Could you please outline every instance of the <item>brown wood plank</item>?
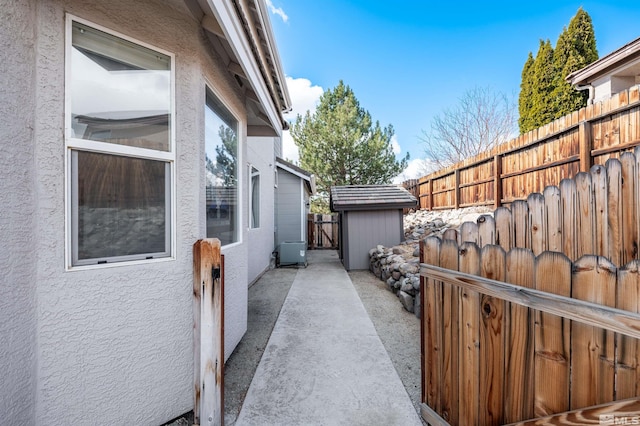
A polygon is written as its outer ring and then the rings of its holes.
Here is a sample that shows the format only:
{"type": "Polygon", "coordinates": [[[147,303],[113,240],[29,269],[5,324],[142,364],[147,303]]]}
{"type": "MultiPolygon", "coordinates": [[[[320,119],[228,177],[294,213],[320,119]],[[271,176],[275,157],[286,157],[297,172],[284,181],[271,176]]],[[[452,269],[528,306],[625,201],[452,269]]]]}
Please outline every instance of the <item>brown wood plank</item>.
{"type": "MultiPolygon", "coordinates": [[[[640,396],[640,342],[636,339],[624,336],[616,334],[618,355],[617,357],[616,370],[617,374],[616,381],[616,399],[621,399],[640,396]]],[[[618,270],[617,297],[617,307],[627,311],[640,313],[640,260],[634,260],[618,270]]]]}
{"type": "Polygon", "coordinates": [[[453,228],[448,228],[443,234],[443,240],[451,240],[459,242],[459,234],[457,230],[453,228]]]}
{"type": "Polygon", "coordinates": [[[509,284],[450,270],[426,264],[422,264],[420,275],[426,276],[453,284],[461,288],[467,288],[490,296],[572,320],[591,326],[602,328],[634,338],[640,339],[640,314],[625,311],[598,304],[552,294],[509,284]]]}
{"type": "Polygon", "coordinates": [[[473,242],[477,244],[479,240],[479,232],[477,223],[473,222],[464,222],[460,228],[460,239],[461,243],[468,242],[473,242]]]}
{"type": "MultiPolygon", "coordinates": [[[[505,318],[505,354],[506,364],[505,368],[504,411],[504,422],[511,422],[533,417],[534,395],[534,364],[533,312],[525,307],[514,304],[507,304],[507,314],[505,318]]],[[[535,257],[530,249],[515,248],[506,254],[506,282],[528,288],[534,288],[534,265],[535,257]]]]}
{"type": "Polygon", "coordinates": [[[576,199],[575,210],[576,224],[574,237],[576,240],[574,261],[581,256],[595,253],[596,248],[595,233],[595,204],[591,180],[592,174],[582,172],[577,174],[575,178],[576,188],[576,199]]]}
{"type": "MultiPolygon", "coordinates": [[[[442,286],[443,299],[442,310],[443,326],[442,330],[443,342],[441,408],[440,413],[445,420],[453,424],[457,424],[459,412],[458,387],[459,367],[458,363],[459,353],[458,345],[459,337],[459,300],[460,288],[445,282],[442,286]]],[[[441,243],[440,260],[440,266],[454,271],[458,271],[458,246],[456,242],[450,240],[446,240],[441,243]]]]}
{"type": "MultiPolygon", "coordinates": [[[[435,412],[440,412],[440,396],[442,380],[442,333],[441,329],[442,317],[442,295],[441,284],[432,277],[425,276],[425,303],[423,311],[422,324],[424,345],[423,354],[424,361],[422,367],[425,373],[422,388],[422,401],[431,407],[435,412]]],[[[422,263],[439,266],[441,240],[435,237],[427,237],[423,242],[423,254],[422,263]]]]}
{"type": "Polygon", "coordinates": [[[637,191],[636,158],[633,153],[624,153],[620,158],[622,169],[622,193],[620,203],[620,208],[622,215],[621,237],[622,241],[622,251],[620,265],[626,264],[637,257],[638,251],[638,223],[636,203],[637,191]]]}
{"type": "Polygon", "coordinates": [[[610,261],[616,265],[622,265],[623,252],[622,229],[623,224],[622,209],[622,163],[617,159],[609,159],[605,165],[607,184],[606,186],[607,190],[606,198],[607,204],[607,214],[608,220],[606,224],[605,235],[607,239],[607,254],[605,255],[610,261]]]}
{"type": "MultiPolygon", "coordinates": [[[[480,294],[475,291],[462,288],[460,302],[461,319],[460,324],[460,365],[459,384],[460,396],[459,401],[460,407],[459,424],[466,424],[471,425],[478,424],[479,404],[479,379],[480,375],[479,358],[480,338],[479,334],[480,312],[480,294]]],[[[480,275],[480,249],[475,243],[464,243],[459,249],[459,267],[461,272],[476,275],[480,275]]]]}
{"type": "Polygon", "coordinates": [[[493,216],[489,214],[481,215],[477,220],[478,228],[478,243],[479,247],[483,247],[489,244],[495,244],[496,236],[496,225],[495,220],[493,216]]]}
{"type": "Polygon", "coordinates": [[[560,183],[559,187],[561,196],[562,222],[562,248],[561,252],[572,260],[577,260],[577,218],[578,214],[577,209],[577,191],[575,179],[563,179],[560,183]]]}
{"type": "MultiPolygon", "coordinates": [[[[570,349],[570,321],[558,316],[542,312],[535,311],[535,397],[534,416],[543,416],[569,410],[569,371],[570,349]]],[[[553,252],[545,252],[536,258],[535,267],[535,289],[567,297],[571,295],[571,269],[572,265],[570,259],[561,253],[553,252]]]]}
{"type": "MultiPolygon", "coordinates": [[[[572,335],[571,348],[571,408],[576,409],[612,401],[614,397],[614,333],[610,331],[605,331],[601,328],[573,322],[571,331],[572,335]]],[[[586,255],[574,263],[572,277],[572,297],[577,299],[612,307],[615,305],[616,266],[603,257],[586,255]]]]}
{"type": "Polygon", "coordinates": [[[605,167],[601,165],[594,165],[590,171],[593,191],[595,235],[595,251],[582,254],[593,254],[609,258],[609,240],[607,234],[607,230],[609,221],[607,195],[608,197],[607,184],[607,175],[605,167]]]}
{"type": "Polygon", "coordinates": [[[516,200],[511,205],[513,230],[512,234],[513,238],[513,247],[524,248],[531,248],[531,234],[529,228],[529,210],[527,202],[522,200],[516,200]]]}
{"type": "Polygon", "coordinates": [[[547,186],[544,191],[544,219],[546,231],[546,250],[558,252],[562,252],[563,246],[562,226],[563,222],[562,211],[562,203],[560,189],[556,186],[547,186]]]}
{"type": "Polygon", "coordinates": [[[544,220],[544,198],[542,194],[537,192],[529,195],[527,201],[529,212],[529,222],[528,226],[531,236],[531,249],[536,256],[546,249],[546,228],[544,220]]]}
{"type": "MultiPolygon", "coordinates": [[[[490,425],[504,424],[502,408],[504,396],[504,387],[505,338],[504,333],[505,301],[483,293],[480,297],[481,310],[480,325],[480,381],[479,398],[480,402],[479,424],[490,425]]],[[[502,247],[489,245],[481,249],[481,276],[493,280],[504,281],[506,276],[506,255],[502,247]]]]}
{"type": "Polygon", "coordinates": [[[511,210],[505,207],[499,207],[494,212],[494,218],[496,230],[496,244],[501,246],[506,251],[510,250],[512,246],[512,233],[513,231],[511,210]]]}
{"type": "Polygon", "coordinates": [[[199,315],[194,311],[196,319],[194,339],[199,339],[200,353],[199,357],[194,356],[194,369],[199,369],[197,388],[195,392],[196,401],[199,397],[198,411],[195,416],[199,419],[210,419],[211,424],[223,424],[224,358],[224,322],[224,287],[222,281],[222,266],[219,239],[208,239],[198,240],[193,246],[194,263],[194,310],[199,311],[199,315]],[[195,298],[200,300],[199,306],[195,307],[195,298]],[[195,289],[195,285],[199,287],[199,292],[195,289]]]}
{"type": "Polygon", "coordinates": [[[577,426],[588,425],[628,425],[637,424],[640,411],[640,400],[636,398],[619,401],[562,413],[551,416],[544,417],[511,424],[506,426],[569,425],[577,426]]]}

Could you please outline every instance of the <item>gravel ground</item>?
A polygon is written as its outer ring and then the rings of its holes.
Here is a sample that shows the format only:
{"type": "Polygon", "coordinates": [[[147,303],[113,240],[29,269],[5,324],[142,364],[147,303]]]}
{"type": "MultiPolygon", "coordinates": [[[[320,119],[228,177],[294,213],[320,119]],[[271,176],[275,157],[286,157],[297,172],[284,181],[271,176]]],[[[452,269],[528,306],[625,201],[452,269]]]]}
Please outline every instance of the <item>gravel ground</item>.
{"type": "MultiPolygon", "coordinates": [[[[258,365],[285,299],[296,275],[296,268],[278,268],[270,271],[264,275],[249,289],[248,316],[248,331],[225,365],[225,388],[224,393],[225,425],[234,425],[256,369],[258,365]]],[[[363,304],[373,323],[412,402],[418,413],[421,393],[420,380],[420,339],[419,320],[412,314],[404,310],[396,296],[388,290],[384,284],[368,271],[351,271],[349,275],[363,304]]],[[[175,426],[186,424],[175,422],[175,426]]]]}

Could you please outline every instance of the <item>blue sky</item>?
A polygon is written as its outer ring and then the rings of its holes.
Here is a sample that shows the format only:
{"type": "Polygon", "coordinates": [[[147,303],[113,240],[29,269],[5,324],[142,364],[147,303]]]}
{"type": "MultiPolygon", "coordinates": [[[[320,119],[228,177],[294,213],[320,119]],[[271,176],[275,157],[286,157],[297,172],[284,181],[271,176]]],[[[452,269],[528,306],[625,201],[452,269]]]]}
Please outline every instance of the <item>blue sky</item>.
{"type": "MultiPolygon", "coordinates": [[[[272,24],[293,104],[293,112],[287,118],[291,120],[314,106],[323,91],[335,87],[341,79],[352,88],[362,107],[384,126],[394,125],[399,158],[409,151],[412,160],[424,159],[424,146],[420,139],[423,130],[428,130],[433,117],[455,104],[463,93],[477,86],[486,87],[514,96],[517,101],[522,68],[529,52],[537,53],[540,39],[549,39],[554,47],[560,33],[581,6],[593,20],[599,55],[603,56],[640,36],[640,2],[636,1],[493,1],[421,1],[393,2],[373,0],[326,0],[318,1],[296,0],[267,0],[272,24]]],[[[297,159],[290,137],[286,134],[284,157],[297,159]]],[[[403,177],[414,177],[417,162],[403,177]]]]}

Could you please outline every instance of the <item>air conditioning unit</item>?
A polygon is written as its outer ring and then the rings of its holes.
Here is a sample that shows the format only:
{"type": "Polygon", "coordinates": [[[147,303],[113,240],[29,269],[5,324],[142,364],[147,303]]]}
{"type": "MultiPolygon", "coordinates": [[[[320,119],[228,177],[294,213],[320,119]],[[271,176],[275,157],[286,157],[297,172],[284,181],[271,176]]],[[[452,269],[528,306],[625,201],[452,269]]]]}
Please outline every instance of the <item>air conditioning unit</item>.
{"type": "Polygon", "coordinates": [[[306,251],[307,243],[304,241],[284,241],[278,246],[279,258],[279,266],[294,265],[302,265],[307,266],[306,251]]]}

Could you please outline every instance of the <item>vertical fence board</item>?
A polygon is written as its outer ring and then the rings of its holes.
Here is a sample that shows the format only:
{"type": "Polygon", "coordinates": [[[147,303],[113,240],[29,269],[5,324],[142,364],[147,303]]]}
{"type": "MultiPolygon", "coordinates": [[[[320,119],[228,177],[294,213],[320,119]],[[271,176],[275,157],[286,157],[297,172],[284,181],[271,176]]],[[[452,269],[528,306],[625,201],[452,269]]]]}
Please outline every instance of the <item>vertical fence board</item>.
{"type": "Polygon", "coordinates": [[[473,222],[464,222],[460,228],[460,243],[468,242],[472,242],[478,244],[479,238],[479,231],[477,223],[473,222]]]}
{"type": "Polygon", "coordinates": [[[196,242],[193,247],[194,269],[194,347],[199,346],[199,355],[194,354],[194,378],[196,379],[195,402],[194,413],[197,421],[203,425],[223,425],[223,409],[224,351],[223,330],[224,313],[223,302],[224,292],[222,280],[222,265],[220,249],[220,241],[216,239],[203,239],[196,242]]]}
{"type": "Polygon", "coordinates": [[[543,195],[544,197],[544,220],[546,231],[546,250],[558,252],[562,252],[563,245],[562,230],[562,213],[560,189],[556,186],[549,186],[545,188],[543,195]]]}
{"type": "Polygon", "coordinates": [[[529,225],[529,214],[527,201],[521,200],[516,200],[511,205],[513,232],[512,231],[513,239],[513,247],[526,248],[531,248],[529,225]]]}
{"type": "Polygon", "coordinates": [[[489,214],[481,215],[477,220],[478,228],[478,244],[480,248],[488,244],[495,244],[496,238],[496,225],[495,220],[493,216],[489,214]]]}
{"type": "Polygon", "coordinates": [[[584,254],[593,254],[606,257],[609,257],[609,250],[607,232],[609,220],[608,214],[607,191],[607,182],[606,169],[601,165],[594,165],[591,170],[591,176],[593,192],[594,209],[595,239],[595,251],[588,252],[584,254]]]}
{"type": "Polygon", "coordinates": [[[604,255],[615,265],[622,265],[621,261],[623,256],[621,229],[623,220],[621,203],[622,195],[622,165],[618,159],[609,159],[605,165],[606,173],[607,191],[606,195],[607,211],[607,226],[605,232],[605,236],[607,239],[607,248],[608,252],[604,255]]]}
{"type": "MultiPolygon", "coordinates": [[[[504,371],[504,359],[505,345],[503,323],[505,315],[505,301],[485,295],[481,295],[481,312],[480,335],[481,342],[480,355],[480,388],[479,399],[485,403],[480,407],[479,424],[490,425],[503,424],[502,414],[504,371]]],[[[481,249],[481,273],[483,277],[500,281],[504,281],[506,274],[505,252],[500,246],[489,245],[481,249]]]]}
{"type": "Polygon", "coordinates": [[[446,230],[443,234],[443,240],[452,240],[458,242],[459,240],[459,234],[457,230],[452,228],[446,230]]]}
{"type": "Polygon", "coordinates": [[[542,194],[537,192],[529,195],[527,199],[527,202],[529,210],[529,223],[528,227],[531,235],[531,249],[536,256],[546,249],[546,229],[544,221],[544,198],[542,194]]]}
{"type": "MultiPolygon", "coordinates": [[[[573,321],[571,332],[572,336],[571,349],[571,409],[582,408],[614,400],[614,338],[613,333],[596,327],[583,324],[573,321]]],[[[615,290],[616,276],[616,267],[604,257],[586,255],[574,263],[572,281],[572,297],[582,300],[614,307],[616,294],[615,290]]]]}
{"type": "MultiPolygon", "coordinates": [[[[442,308],[443,316],[443,360],[441,406],[441,416],[451,424],[457,424],[458,418],[458,379],[459,375],[458,364],[459,353],[458,348],[459,333],[458,323],[460,288],[443,282],[442,286],[443,300],[442,308]]],[[[440,267],[458,271],[458,245],[455,241],[446,240],[441,243],[440,260],[440,267]]]]}
{"type": "MultiPolygon", "coordinates": [[[[423,310],[423,327],[425,331],[423,352],[424,358],[423,369],[427,372],[423,384],[423,401],[435,411],[440,413],[440,397],[442,378],[442,335],[441,331],[442,313],[442,296],[440,283],[429,277],[425,283],[425,304],[423,310]]],[[[437,237],[429,237],[423,240],[423,262],[434,265],[440,265],[439,259],[441,242],[437,237]]]]}
{"type": "MultiPolygon", "coordinates": [[[[513,422],[533,417],[534,394],[533,365],[534,356],[533,319],[532,311],[525,307],[514,304],[508,304],[508,321],[505,321],[506,346],[505,361],[506,359],[504,397],[504,422],[513,422]]],[[[528,288],[534,288],[534,264],[535,258],[533,252],[528,249],[515,248],[506,254],[506,282],[528,288]]]]}
{"type": "MultiPolygon", "coordinates": [[[[480,367],[479,362],[480,338],[479,334],[480,312],[480,293],[463,288],[461,292],[460,307],[461,316],[460,329],[460,369],[459,384],[460,396],[459,403],[460,407],[459,424],[473,425],[478,424],[479,404],[479,385],[480,367]]],[[[461,272],[476,275],[480,275],[480,251],[477,245],[473,243],[464,243],[459,249],[459,267],[461,272]]]]}
{"type": "Polygon", "coordinates": [[[620,209],[622,213],[622,225],[621,229],[622,247],[622,252],[620,265],[624,265],[636,258],[638,250],[637,230],[638,226],[636,199],[636,186],[638,185],[636,173],[636,160],[634,154],[626,152],[620,158],[622,169],[622,175],[621,179],[622,187],[622,193],[620,203],[620,209]]]}
{"type": "MultiPolygon", "coordinates": [[[[568,410],[570,406],[569,402],[570,322],[558,316],[537,311],[535,315],[535,416],[543,416],[568,410]]],[[[571,260],[561,253],[545,252],[536,258],[535,269],[535,289],[568,297],[571,295],[571,260]]]]}
{"type": "Polygon", "coordinates": [[[561,204],[563,213],[562,218],[562,252],[572,260],[577,259],[577,219],[578,213],[576,180],[572,179],[564,179],[560,182],[561,204]]]}
{"type": "MultiPolygon", "coordinates": [[[[638,340],[617,334],[617,350],[618,352],[616,366],[616,399],[619,400],[633,397],[640,396],[640,390],[639,386],[640,376],[640,346],[638,340]]],[[[632,312],[640,313],[640,261],[634,260],[618,270],[617,297],[617,307],[632,312]]]]}
{"type": "Polygon", "coordinates": [[[505,251],[511,250],[512,244],[512,217],[511,210],[504,207],[500,207],[494,211],[494,218],[496,230],[496,244],[500,245],[505,251]]]}
{"type": "Polygon", "coordinates": [[[577,174],[575,178],[576,186],[576,227],[575,231],[576,247],[576,252],[574,260],[586,254],[594,254],[596,249],[595,238],[595,212],[594,214],[595,205],[593,191],[591,181],[592,174],[582,172],[577,174]]]}

